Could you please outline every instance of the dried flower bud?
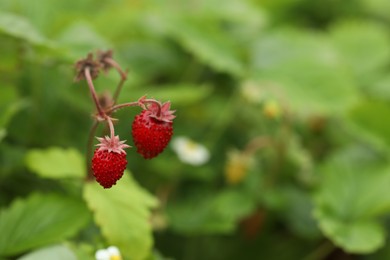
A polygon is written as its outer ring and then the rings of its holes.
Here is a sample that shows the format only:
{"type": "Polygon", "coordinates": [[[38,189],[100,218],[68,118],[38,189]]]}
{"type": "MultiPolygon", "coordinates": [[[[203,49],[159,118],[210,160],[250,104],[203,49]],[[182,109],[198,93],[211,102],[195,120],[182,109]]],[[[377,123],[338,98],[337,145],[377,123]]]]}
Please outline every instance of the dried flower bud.
{"type": "Polygon", "coordinates": [[[101,67],[104,73],[106,73],[113,67],[112,64],[107,60],[111,60],[113,55],[113,51],[112,50],[102,51],[98,50],[97,53],[97,58],[101,65],[101,67]]]}
{"type": "Polygon", "coordinates": [[[94,60],[93,57],[92,53],[89,53],[86,58],[77,61],[75,65],[76,73],[75,81],[79,81],[85,79],[85,70],[88,68],[92,79],[94,79],[98,76],[101,65],[99,62],[94,60]]]}

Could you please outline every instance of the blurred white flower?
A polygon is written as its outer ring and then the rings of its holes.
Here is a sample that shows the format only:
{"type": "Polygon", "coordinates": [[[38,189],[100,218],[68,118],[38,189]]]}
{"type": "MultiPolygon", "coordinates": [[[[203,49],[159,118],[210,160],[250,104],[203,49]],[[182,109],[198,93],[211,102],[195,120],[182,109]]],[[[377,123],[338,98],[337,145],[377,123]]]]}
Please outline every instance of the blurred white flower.
{"type": "Polygon", "coordinates": [[[96,260],[122,260],[122,258],[120,252],[118,248],[114,246],[111,246],[106,249],[101,249],[96,252],[95,255],[96,260]]]}
{"type": "Polygon", "coordinates": [[[197,166],[201,165],[205,163],[209,160],[210,156],[210,154],[206,147],[198,143],[197,143],[186,137],[177,137],[172,140],[172,147],[173,149],[176,153],[181,161],[185,163],[197,166]]]}

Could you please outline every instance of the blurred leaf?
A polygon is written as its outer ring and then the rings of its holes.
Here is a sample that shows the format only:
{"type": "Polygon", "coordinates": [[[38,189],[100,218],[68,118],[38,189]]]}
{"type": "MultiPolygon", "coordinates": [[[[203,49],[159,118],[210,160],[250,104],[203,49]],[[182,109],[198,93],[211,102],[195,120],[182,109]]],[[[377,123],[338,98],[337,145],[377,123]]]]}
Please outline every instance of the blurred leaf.
{"type": "Polygon", "coordinates": [[[46,178],[52,178],[56,179],[61,178],[68,178],[72,177],[76,178],[83,178],[85,174],[85,165],[83,157],[77,150],[73,149],[65,149],[54,147],[43,150],[41,149],[34,149],[29,151],[26,156],[26,164],[29,169],[39,175],[46,178]]]}
{"type": "Polygon", "coordinates": [[[177,202],[169,206],[168,209],[169,222],[172,228],[179,232],[189,234],[228,234],[234,231],[239,220],[253,211],[255,207],[255,201],[246,194],[237,190],[226,190],[214,195],[201,194],[200,192],[192,197],[177,202]]]}
{"type": "Polygon", "coordinates": [[[383,163],[379,161],[374,154],[364,149],[355,147],[350,148],[335,154],[324,164],[321,170],[323,177],[323,181],[315,201],[315,217],[319,222],[320,228],[328,238],[348,252],[355,253],[369,253],[375,251],[384,244],[385,238],[385,234],[384,227],[380,225],[377,219],[380,216],[390,211],[390,191],[388,188],[390,184],[390,171],[389,167],[383,167],[383,163]]]}
{"type": "Polygon", "coordinates": [[[24,100],[19,100],[11,104],[2,110],[0,114],[0,127],[5,127],[14,115],[19,111],[27,106],[27,102],[24,100]]]}
{"type": "Polygon", "coordinates": [[[76,256],[67,246],[63,245],[52,245],[54,246],[50,246],[38,249],[30,253],[19,258],[17,259],[20,260],[40,260],[44,259],[67,260],[77,260],[76,256]]]}
{"type": "Polygon", "coordinates": [[[264,93],[270,93],[289,107],[304,114],[313,113],[327,114],[342,113],[353,104],[357,99],[358,94],[353,79],[339,60],[337,54],[327,39],[324,35],[289,29],[274,32],[260,37],[253,47],[252,71],[254,78],[258,80],[260,86],[264,93]]]}
{"type": "Polygon", "coordinates": [[[146,86],[141,89],[134,89],[128,88],[123,90],[121,94],[121,100],[127,100],[132,99],[146,95],[157,99],[165,102],[169,100],[175,106],[186,106],[197,103],[211,95],[213,88],[207,85],[185,84],[173,84],[171,85],[146,86]]]}
{"type": "Polygon", "coordinates": [[[49,47],[53,45],[43,36],[42,36],[26,18],[14,14],[2,12],[0,15],[0,32],[4,33],[11,36],[25,40],[33,44],[41,45],[49,47]]]}
{"type": "Polygon", "coordinates": [[[369,253],[373,252],[384,245],[385,237],[385,231],[382,226],[375,221],[364,220],[344,221],[340,221],[340,219],[335,218],[323,211],[318,211],[316,216],[320,221],[320,227],[326,236],[327,236],[336,244],[348,252],[353,253],[369,253]]]}
{"type": "Polygon", "coordinates": [[[317,226],[317,224],[312,214],[313,204],[310,197],[308,193],[295,187],[288,187],[283,189],[279,188],[280,190],[279,192],[283,197],[284,202],[282,214],[283,218],[285,218],[287,223],[294,232],[296,234],[309,238],[313,238],[320,237],[321,234],[317,226]]]}
{"type": "Polygon", "coordinates": [[[375,14],[373,15],[378,15],[384,18],[387,18],[387,20],[390,20],[390,2],[386,0],[361,0],[361,1],[364,5],[365,10],[369,12],[375,14]]]}
{"type": "Polygon", "coordinates": [[[388,34],[388,29],[382,25],[366,21],[344,21],[333,26],[330,33],[333,40],[339,50],[342,57],[349,65],[357,78],[361,81],[368,78],[377,70],[382,68],[387,65],[390,58],[390,38],[388,34]]]}
{"type": "Polygon", "coordinates": [[[68,52],[70,53],[72,57],[77,58],[86,56],[86,54],[93,51],[97,49],[107,49],[111,47],[110,43],[96,32],[89,23],[80,21],[72,24],[63,31],[57,39],[61,43],[68,48],[68,52]]]}
{"type": "Polygon", "coordinates": [[[87,209],[82,202],[74,199],[62,197],[55,195],[34,194],[25,199],[16,200],[9,208],[0,211],[0,245],[0,255],[6,256],[18,254],[30,249],[51,243],[58,242],[75,234],[86,224],[89,219],[89,214],[87,209]]]}
{"type": "Polygon", "coordinates": [[[0,144],[6,135],[7,133],[7,132],[4,128],[0,128],[0,144]]]}
{"type": "Polygon", "coordinates": [[[201,60],[218,71],[229,73],[236,76],[242,75],[244,68],[243,64],[239,57],[236,46],[232,40],[222,28],[216,27],[218,26],[207,21],[203,21],[200,19],[190,19],[182,17],[181,19],[172,19],[169,24],[168,32],[175,38],[189,51],[201,60]]]}
{"type": "Polygon", "coordinates": [[[149,219],[151,214],[149,210],[157,205],[156,199],[148,193],[136,183],[128,172],[125,172],[124,176],[115,186],[110,189],[104,190],[97,182],[90,182],[86,184],[84,191],[84,197],[89,207],[94,213],[94,219],[109,243],[118,247],[123,255],[130,259],[143,259],[151,252],[153,241],[151,226],[149,219]]]}
{"type": "Polygon", "coordinates": [[[387,75],[383,75],[380,77],[370,82],[367,86],[368,93],[374,97],[375,98],[387,101],[390,101],[390,76],[388,73],[387,75]]]}
{"type": "Polygon", "coordinates": [[[367,100],[361,102],[355,107],[351,111],[349,115],[352,123],[355,126],[365,134],[382,142],[390,146],[390,120],[384,120],[383,115],[390,115],[390,106],[388,103],[381,101],[367,100]]]}

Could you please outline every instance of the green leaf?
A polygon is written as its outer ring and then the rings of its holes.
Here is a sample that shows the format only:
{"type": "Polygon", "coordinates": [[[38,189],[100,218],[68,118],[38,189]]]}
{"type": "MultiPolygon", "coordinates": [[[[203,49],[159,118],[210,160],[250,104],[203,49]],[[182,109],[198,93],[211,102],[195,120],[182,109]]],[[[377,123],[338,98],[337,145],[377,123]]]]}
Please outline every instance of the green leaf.
{"type": "Polygon", "coordinates": [[[284,29],[263,36],[253,45],[252,64],[252,75],[259,83],[264,93],[273,96],[289,107],[303,114],[316,113],[331,115],[335,113],[342,114],[357,101],[358,95],[357,89],[352,76],[341,62],[336,52],[325,36],[319,33],[313,33],[288,29],[284,29]]]}
{"type": "Polygon", "coordinates": [[[110,189],[105,190],[97,182],[90,182],[86,184],[84,191],[84,196],[89,208],[93,211],[95,221],[101,229],[103,234],[111,245],[115,245],[120,249],[121,253],[130,259],[143,259],[151,252],[153,241],[151,226],[149,219],[151,214],[149,210],[157,205],[157,200],[139,186],[132,178],[129,172],[125,172],[124,176],[115,186],[110,189]]]}
{"type": "Polygon", "coordinates": [[[222,72],[226,72],[236,76],[243,75],[244,67],[237,51],[237,47],[227,33],[209,21],[204,21],[200,19],[191,19],[187,17],[182,17],[179,19],[171,19],[168,28],[168,33],[178,40],[181,45],[202,61],[216,70],[222,72]]]}
{"type": "Polygon", "coordinates": [[[198,194],[187,199],[182,200],[171,205],[168,209],[169,222],[173,229],[182,233],[191,234],[228,234],[234,231],[239,220],[253,211],[255,207],[255,201],[242,191],[234,190],[226,190],[214,196],[210,194],[198,194]]]}
{"type": "Polygon", "coordinates": [[[382,75],[380,76],[376,79],[370,82],[367,89],[369,94],[375,98],[381,100],[390,101],[390,87],[389,89],[390,83],[390,76],[386,71],[386,75],[382,75]]]}
{"type": "Polygon", "coordinates": [[[81,201],[56,195],[38,194],[34,194],[25,199],[19,199],[13,202],[9,208],[1,210],[0,215],[0,249],[0,255],[7,256],[19,254],[27,250],[51,243],[59,242],[75,234],[86,224],[89,219],[89,213],[85,205],[81,201]]]}
{"type": "Polygon", "coordinates": [[[390,120],[384,120],[383,115],[390,115],[390,105],[386,102],[375,100],[366,100],[361,102],[350,111],[349,115],[350,121],[354,127],[355,127],[364,134],[376,141],[390,146],[390,120]]]}
{"type": "Polygon", "coordinates": [[[111,45],[108,41],[98,34],[89,23],[85,22],[76,22],[72,24],[63,31],[57,39],[62,45],[67,47],[70,54],[73,58],[84,57],[88,53],[96,49],[108,49],[111,45]]]}
{"type": "Polygon", "coordinates": [[[361,83],[378,70],[387,65],[390,58],[390,38],[388,35],[388,29],[382,25],[366,21],[344,21],[333,26],[330,33],[333,41],[338,49],[343,59],[350,67],[361,83]]]}
{"type": "Polygon", "coordinates": [[[15,114],[27,106],[27,101],[25,100],[19,100],[10,104],[1,111],[0,118],[0,127],[5,127],[15,114]]]}
{"type": "Polygon", "coordinates": [[[385,235],[384,227],[379,223],[377,218],[389,212],[390,212],[390,191],[388,188],[390,184],[390,168],[377,159],[374,153],[363,148],[352,147],[348,149],[335,154],[325,163],[321,169],[323,180],[318,194],[315,199],[315,216],[319,223],[321,229],[327,237],[348,252],[357,253],[369,253],[374,251],[383,245],[385,239],[385,235]]]}
{"type": "Polygon", "coordinates": [[[311,199],[308,193],[295,187],[291,186],[292,187],[280,187],[278,192],[282,197],[284,204],[281,214],[286,220],[286,222],[294,233],[308,238],[313,238],[320,237],[321,234],[317,226],[317,224],[312,214],[313,206],[311,199]]]}
{"type": "Polygon", "coordinates": [[[82,156],[77,150],[69,148],[70,149],[64,149],[56,147],[52,147],[44,150],[40,149],[34,149],[29,151],[26,156],[26,164],[29,169],[37,174],[42,177],[58,179],[59,178],[83,178],[85,174],[85,166],[84,160],[82,156]]]}
{"type": "Polygon", "coordinates": [[[180,105],[184,105],[186,106],[197,103],[211,95],[213,88],[207,85],[185,84],[171,84],[173,85],[146,86],[139,90],[129,88],[125,90],[125,88],[121,94],[121,100],[129,100],[129,98],[136,96],[141,96],[149,93],[155,98],[164,102],[169,100],[170,102],[176,106],[180,105]]]}
{"type": "Polygon", "coordinates": [[[11,36],[25,40],[33,44],[46,46],[51,47],[51,43],[35,29],[33,25],[26,19],[24,17],[9,13],[1,12],[0,15],[0,32],[4,33],[11,36]]]}
{"type": "Polygon", "coordinates": [[[340,219],[335,218],[331,215],[329,215],[322,211],[318,211],[316,216],[320,221],[320,227],[324,234],[330,238],[336,244],[344,249],[345,251],[353,253],[371,253],[384,245],[385,239],[385,231],[383,227],[375,221],[358,220],[350,222],[351,221],[340,221],[340,219]]]}
{"type": "Polygon", "coordinates": [[[77,260],[77,258],[75,254],[68,247],[64,245],[52,245],[54,246],[50,246],[38,249],[30,253],[19,258],[17,259],[20,260],[38,260],[46,259],[67,260],[77,260]]]}

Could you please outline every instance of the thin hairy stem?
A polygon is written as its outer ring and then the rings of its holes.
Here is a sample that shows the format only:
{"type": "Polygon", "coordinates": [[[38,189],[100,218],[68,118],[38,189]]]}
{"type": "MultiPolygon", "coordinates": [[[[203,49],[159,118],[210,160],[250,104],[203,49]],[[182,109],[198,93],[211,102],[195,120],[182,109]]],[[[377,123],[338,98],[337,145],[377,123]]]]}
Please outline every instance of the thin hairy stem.
{"type": "Polygon", "coordinates": [[[269,137],[265,136],[258,136],[250,141],[247,145],[244,150],[244,153],[248,155],[251,155],[258,151],[258,150],[272,145],[273,143],[271,139],[269,137]]]}
{"type": "Polygon", "coordinates": [[[117,110],[127,107],[139,106],[139,103],[137,102],[127,102],[129,103],[125,103],[117,105],[116,105],[112,107],[107,111],[105,111],[109,114],[110,114],[117,111],[117,110]]]}
{"type": "Polygon", "coordinates": [[[141,102],[144,103],[148,103],[157,105],[158,109],[157,114],[158,117],[161,116],[161,103],[153,99],[145,99],[141,102]]]}
{"type": "Polygon", "coordinates": [[[110,65],[117,70],[121,77],[123,81],[127,79],[127,72],[124,72],[120,66],[116,61],[111,58],[107,58],[109,57],[105,58],[104,57],[104,62],[110,65]]]}
{"type": "Polygon", "coordinates": [[[97,110],[100,117],[103,118],[106,116],[99,103],[99,101],[95,90],[90,72],[90,68],[88,67],[86,67],[84,71],[85,77],[87,81],[89,88],[91,94],[97,110]]]}
{"type": "Polygon", "coordinates": [[[105,57],[104,62],[110,65],[117,70],[120,75],[121,79],[119,83],[118,84],[113,97],[114,104],[116,104],[120,93],[127,78],[127,72],[123,71],[119,64],[114,60],[110,58],[106,58],[105,57]]]}

